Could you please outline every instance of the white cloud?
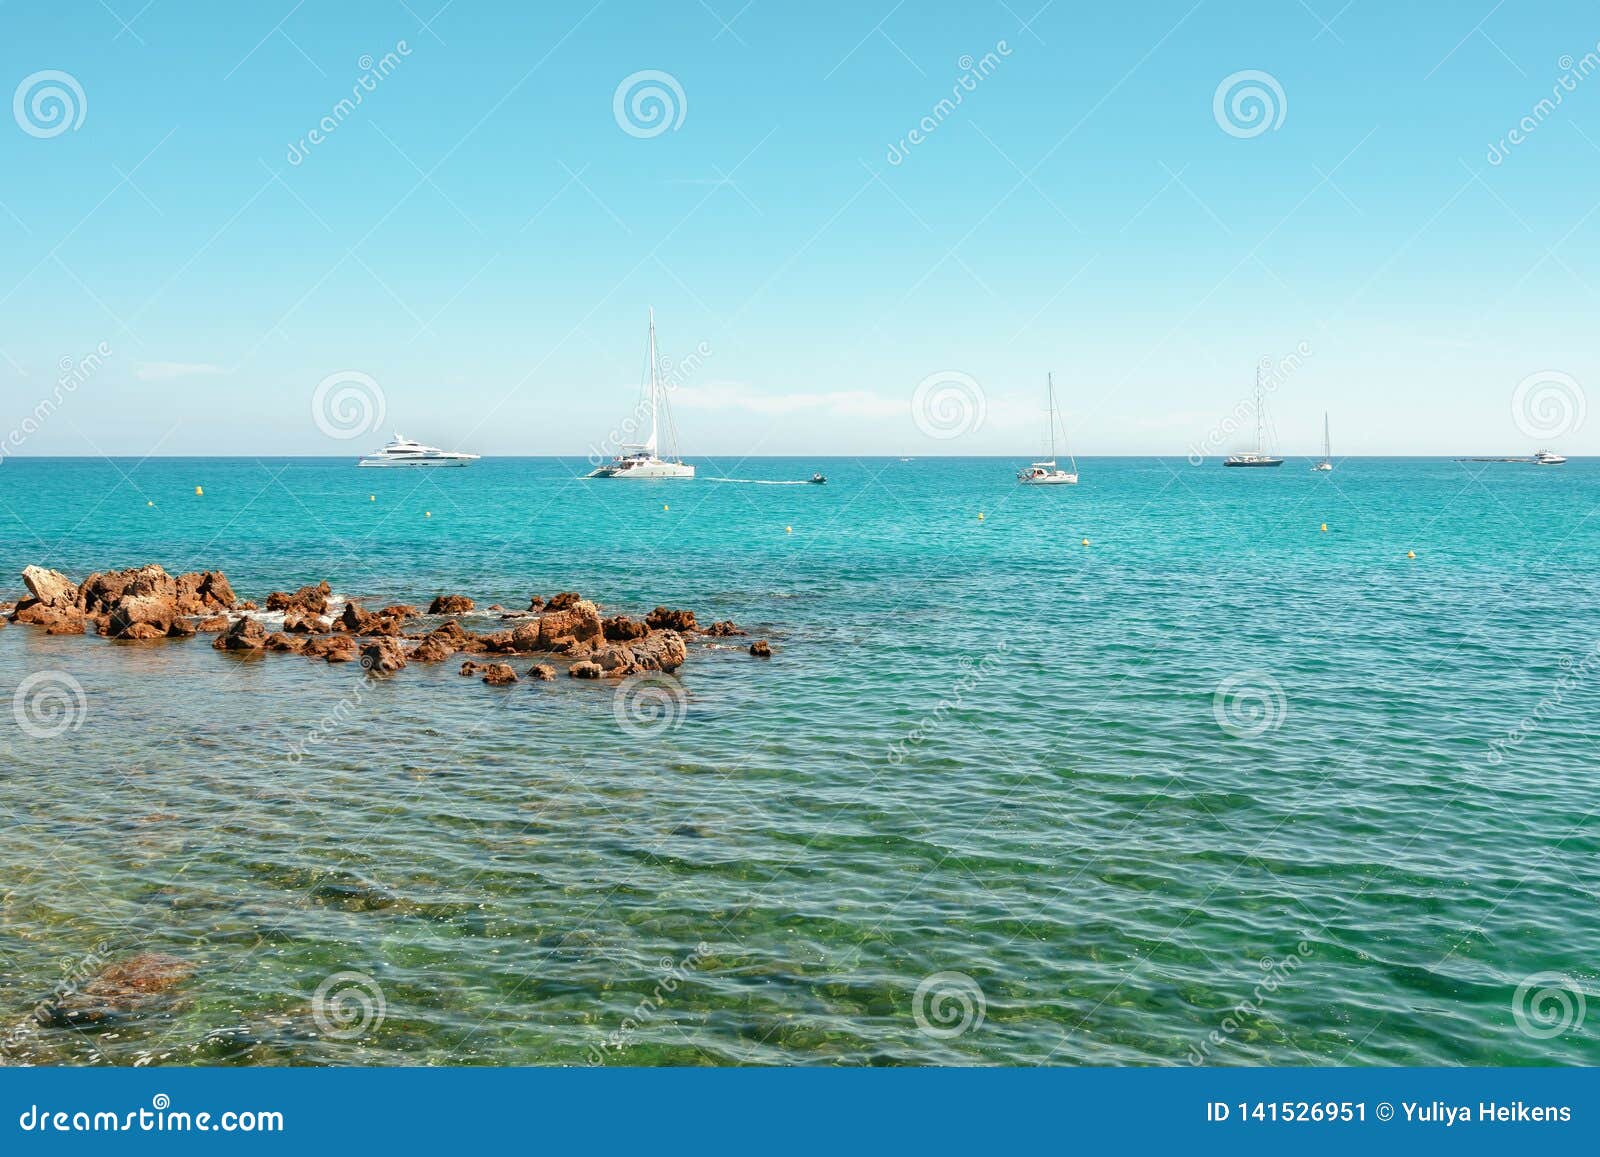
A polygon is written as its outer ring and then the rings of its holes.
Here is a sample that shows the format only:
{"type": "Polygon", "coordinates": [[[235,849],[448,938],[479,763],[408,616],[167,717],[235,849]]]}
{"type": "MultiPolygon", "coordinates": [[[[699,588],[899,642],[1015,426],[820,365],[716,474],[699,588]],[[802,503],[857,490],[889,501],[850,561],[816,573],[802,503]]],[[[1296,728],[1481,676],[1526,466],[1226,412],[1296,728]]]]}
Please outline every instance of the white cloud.
{"type": "Polygon", "coordinates": [[[141,381],[169,381],[185,377],[219,375],[226,372],[220,367],[206,363],[151,362],[135,364],[135,376],[141,381]]]}

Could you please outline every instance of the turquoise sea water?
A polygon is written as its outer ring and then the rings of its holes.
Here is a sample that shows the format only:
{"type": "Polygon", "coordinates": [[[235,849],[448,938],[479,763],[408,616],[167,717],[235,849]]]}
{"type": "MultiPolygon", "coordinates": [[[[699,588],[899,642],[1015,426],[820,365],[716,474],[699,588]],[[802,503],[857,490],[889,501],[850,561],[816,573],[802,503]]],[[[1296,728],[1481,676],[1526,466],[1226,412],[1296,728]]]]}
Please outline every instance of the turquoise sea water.
{"type": "Polygon", "coordinates": [[[1078,488],[1018,489],[1010,460],[702,460],[697,482],[582,482],[582,460],[489,460],[462,471],[358,471],[346,460],[8,460],[0,468],[0,573],[15,598],[22,566],[223,568],[243,598],[326,578],[340,595],[419,602],[441,591],[521,608],[530,594],[576,588],[616,612],[676,605],[745,625],[777,654],[695,647],[654,728],[619,718],[614,687],[567,680],[492,689],[442,663],[371,681],[359,670],[279,654],[243,661],[197,641],[127,644],[0,630],[0,690],[58,671],[84,690],[62,735],[0,731],[0,1004],[11,1062],[304,1063],[1530,1064],[1600,1062],[1600,837],[1594,815],[1599,462],[1560,467],[1355,458],[1320,476],[1299,459],[1270,472],[1152,459],[1083,460],[1078,488]],[[35,1003],[93,963],[145,951],[170,952],[197,965],[177,994],[109,1027],[16,1032],[35,1003]],[[710,481],[801,478],[827,472],[822,488],[710,481]]]}

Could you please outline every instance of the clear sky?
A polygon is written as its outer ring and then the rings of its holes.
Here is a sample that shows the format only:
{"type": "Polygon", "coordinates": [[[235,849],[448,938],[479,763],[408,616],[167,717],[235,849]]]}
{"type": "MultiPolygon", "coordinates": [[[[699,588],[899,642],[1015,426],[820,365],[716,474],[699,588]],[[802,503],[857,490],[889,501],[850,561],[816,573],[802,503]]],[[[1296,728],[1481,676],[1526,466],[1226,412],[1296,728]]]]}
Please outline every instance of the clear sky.
{"type": "Polygon", "coordinates": [[[1600,452],[1600,417],[1579,412],[1598,384],[1600,136],[1600,21],[1592,4],[1335,0],[1087,4],[1033,0],[526,4],[428,0],[280,0],[236,6],[181,0],[0,1],[0,95],[15,95],[0,125],[0,428],[15,428],[55,391],[61,364],[110,350],[9,452],[27,454],[353,453],[383,442],[390,431],[490,454],[583,453],[628,413],[638,388],[647,305],[655,306],[664,354],[709,350],[673,393],[684,454],[1033,454],[1041,441],[1044,373],[1054,370],[1074,452],[1184,454],[1210,436],[1213,454],[1250,440],[1219,423],[1249,394],[1257,361],[1310,350],[1272,392],[1278,450],[1313,453],[1330,410],[1335,453],[1600,452]],[[376,382],[385,416],[332,438],[312,414],[318,382],[349,370],[376,382]],[[959,435],[916,412],[919,381],[958,373],[959,435]],[[616,97],[623,79],[646,69],[665,74],[670,127],[616,97]],[[1272,109],[1216,99],[1224,78],[1250,69],[1272,109]],[[31,101],[53,85],[69,106],[31,101]]]}

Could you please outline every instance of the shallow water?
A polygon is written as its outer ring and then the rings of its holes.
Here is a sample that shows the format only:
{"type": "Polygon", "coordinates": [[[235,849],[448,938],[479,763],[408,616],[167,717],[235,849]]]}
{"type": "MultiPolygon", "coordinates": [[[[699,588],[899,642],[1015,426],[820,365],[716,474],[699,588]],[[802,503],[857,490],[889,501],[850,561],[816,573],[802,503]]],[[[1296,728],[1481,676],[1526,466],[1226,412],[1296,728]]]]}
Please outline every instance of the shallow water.
{"type": "Polygon", "coordinates": [[[1332,475],[1131,459],[1082,461],[1078,488],[1019,489],[999,459],[700,461],[702,473],[781,481],[827,472],[828,486],[586,482],[581,461],[499,460],[447,472],[356,471],[345,460],[9,460],[0,469],[0,574],[36,561],[71,573],[144,563],[225,569],[242,598],[325,578],[344,596],[417,602],[445,590],[521,608],[530,594],[573,588],[628,614],[663,603],[738,622],[775,646],[767,662],[734,645],[694,648],[678,682],[624,691],[569,680],[492,689],[442,663],[382,679],[284,654],[240,660],[197,641],[127,644],[0,630],[0,689],[45,671],[70,674],[84,698],[58,737],[0,730],[0,1014],[12,1063],[603,1063],[1515,1064],[1600,1062],[1596,980],[1600,835],[1594,817],[1598,462],[1553,469],[1431,460],[1345,460],[1332,475]],[[109,1027],[34,1028],[28,1010],[71,978],[138,951],[172,952],[199,965],[174,994],[109,1027]],[[666,722],[640,726],[627,712],[654,697],[666,722]]]}

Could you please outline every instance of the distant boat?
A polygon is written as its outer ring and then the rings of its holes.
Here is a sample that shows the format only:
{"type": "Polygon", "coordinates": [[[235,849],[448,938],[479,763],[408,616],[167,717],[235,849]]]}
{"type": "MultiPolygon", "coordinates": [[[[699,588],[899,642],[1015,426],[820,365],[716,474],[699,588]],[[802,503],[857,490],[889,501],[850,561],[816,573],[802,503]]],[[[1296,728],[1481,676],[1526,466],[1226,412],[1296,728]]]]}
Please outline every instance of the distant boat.
{"type": "Polygon", "coordinates": [[[1070,472],[1060,469],[1057,463],[1055,446],[1057,421],[1055,397],[1053,390],[1053,375],[1047,374],[1047,389],[1050,448],[1050,457],[1046,460],[1034,462],[1017,473],[1017,481],[1025,485],[1077,484],[1078,477],[1075,459],[1071,459],[1073,468],[1070,472]]]}
{"type": "Polygon", "coordinates": [[[1264,433],[1264,403],[1262,391],[1261,371],[1258,366],[1256,375],[1255,404],[1257,424],[1256,450],[1232,455],[1225,459],[1224,467],[1280,467],[1284,459],[1275,457],[1266,452],[1264,433]]]}
{"type": "Polygon", "coordinates": [[[684,463],[677,455],[675,431],[660,380],[655,328],[652,308],[649,315],[648,344],[648,371],[645,389],[650,422],[648,439],[641,444],[620,446],[621,453],[589,474],[589,478],[635,478],[640,479],[695,478],[695,467],[684,463]],[[659,417],[665,413],[670,456],[665,458],[659,456],[659,417]]]}
{"type": "Polygon", "coordinates": [[[1539,450],[1534,454],[1533,461],[1536,465],[1549,466],[1564,464],[1568,458],[1547,450],[1539,450]]]}
{"type": "Polygon", "coordinates": [[[812,484],[824,484],[827,482],[827,478],[821,473],[814,473],[812,477],[808,481],[812,484]]]}
{"type": "Polygon", "coordinates": [[[480,457],[476,454],[445,451],[438,448],[424,445],[395,432],[394,438],[390,443],[357,462],[360,467],[463,467],[480,457]]]}
{"type": "Polygon", "coordinates": [[[1325,410],[1323,458],[1312,467],[1316,471],[1330,471],[1334,468],[1331,459],[1331,445],[1329,435],[1328,416],[1325,410]]]}

